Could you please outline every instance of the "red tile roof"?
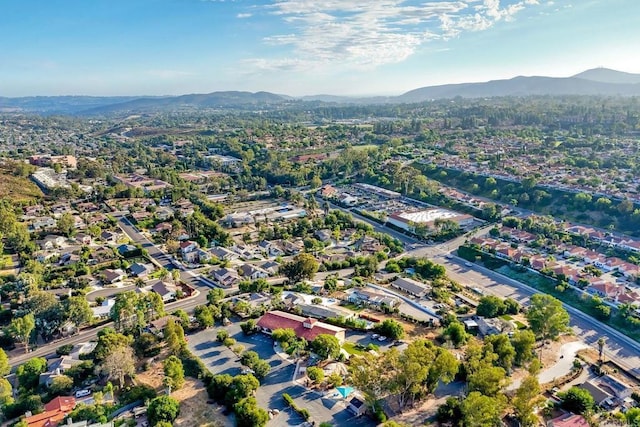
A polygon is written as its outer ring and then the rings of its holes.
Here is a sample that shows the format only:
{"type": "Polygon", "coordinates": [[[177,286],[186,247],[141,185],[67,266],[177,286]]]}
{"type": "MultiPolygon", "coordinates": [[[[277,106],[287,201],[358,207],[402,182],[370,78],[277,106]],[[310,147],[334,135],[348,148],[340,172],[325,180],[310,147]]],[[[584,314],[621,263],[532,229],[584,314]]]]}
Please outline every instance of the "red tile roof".
{"type": "Polygon", "coordinates": [[[326,334],[336,336],[340,339],[344,338],[345,329],[317,321],[318,320],[303,317],[280,311],[270,311],[262,316],[257,323],[259,327],[272,331],[281,328],[289,328],[294,330],[297,337],[306,339],[308,341],[313,341],[317,335],[326,334]],[[305,324],[311,325],[311,328],[305,327],[305,324]],[[338,337],[339,333],[343,337],[338,337]]]}
{"type": "Polygon", "coordinates": [[[550,421],[550,425],[554,427],[589,427],[589,425],[585,418],[580,415],[570,414],[565,414],[550,421]]]}
{"type": "Polygon", "coordinates": [[[76,402],[74,397],[60,396],[62,397],[57,397],[44,405],[45,412],[24,418],[29,427],[56,427],[61,422],[62,422],[66,415],[74,409],[76,402]]]}

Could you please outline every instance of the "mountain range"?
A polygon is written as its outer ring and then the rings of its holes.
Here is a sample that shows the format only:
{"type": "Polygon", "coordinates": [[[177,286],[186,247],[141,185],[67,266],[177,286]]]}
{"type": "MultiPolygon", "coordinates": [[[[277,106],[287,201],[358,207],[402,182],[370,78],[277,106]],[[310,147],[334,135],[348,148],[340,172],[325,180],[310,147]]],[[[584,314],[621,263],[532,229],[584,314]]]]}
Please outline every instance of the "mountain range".
{"type": "Polygon", "coordinates": [[[106,97],[76,96],[26,97],[14,98],[0,97],[0,112],[29,112],[47,114],[110,115],[206,109],[249,109],[276,108],[299,102],[315,102],[341,104],[417,103],[433,100],[459,97],[468,98],[480,98],[509,96],[566,95],[640,96],[640,74],[627,73],[605,68],[594,68],[566,78],[535,76],[528,77],[520,76],[514,78],[484,82],[440,85],[418,88],[397,96],[361,98],[327,95],[306,96],[298,98],[266,92],[257,92],[225,91],[206,94],[194,94],[175,96],[141,97],[106,97]]]}

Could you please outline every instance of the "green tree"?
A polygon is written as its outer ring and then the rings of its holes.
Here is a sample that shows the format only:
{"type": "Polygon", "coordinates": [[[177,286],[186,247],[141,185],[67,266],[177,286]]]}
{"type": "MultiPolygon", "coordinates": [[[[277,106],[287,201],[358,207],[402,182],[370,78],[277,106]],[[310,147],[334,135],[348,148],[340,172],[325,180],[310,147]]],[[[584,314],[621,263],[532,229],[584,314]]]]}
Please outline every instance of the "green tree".
{"type": "Polygon", "coordinates": [[[9,374],[11,370],[11,365],[10,365],[8,357],[4,350],[0,348],[0,377],[3,377],[9,374]]]}
{"type": "Polygon", "coordinates": [[[167,358],[163,363],[164,374],[168,380],[168,384],[172,391],[181,388],[185,382],[184,377],[184,370],[182,362],[178,357],[172,355],[167,358]]]}
{"type": "Polygon", "coordinates": [[[512,401],[514,409],[515,415],[522,427],[533,427],[539,425],[539,419],[535,413],[536,407],[544,402],[544,398],[541,394],[541,389],[536,376],[528,375],[522,382],[520,386],[516,391],[515,395],[512,401]]]}
{"type": "Polygon", "coordinates": [[[516,365],[521,366],[531,360],[534,356],[533,352],[535,343],[535,336],[533,332],[529,330],[519,330],[521,331],[516,331],[511,339],[512,345],[515,351],[515,358],[514,360],[516,365]]]}
{"type": "Polygon", "coordinates": [[[77,296],[68,298],[63,302],[64,312],[67,319],[77,327],[81,325],[89,323],[93,318],[93,313],[85,297],[77,296]]]}
{"type": "Polygon", "coordinates": [[[558,396],[561,400],[561,406],[567,410],[579,414],[584,414],[591,411],[594,407],[595,403],[593,396],[586,390],[575,386],[564,392],[558,393],[558,396]]]}
{"type": "Polygon", "coordinates": [[[236,417],[236,425],[239,427],[265,427],[269,419],[269,415],[265,410],[259,407],[255,398],[253,397],[245,397],[233,406],[236,417]]]}
{"type": "Polygon", "coordinates": [[[251,367],[259,360],[260,360],[258,353],[254,351],[247,351],[242,354],[242,355],[240,359],[241,364],[246,366],[251,367]]]}
{"type": "Polygon", "coordinates": [[[75,229],[75,220],[72,214],[68,213],[64,213],[57,221],[56,225],[60,233],[70,238],[75,229]]]}
{"type": "Polygon", "coordinates": [[[214,326],[214,317],[209,307],[205,305],[201,305],[194,308],[194,315],[199,325],[204,328],[208,328],[214,326]]]}
{"type": "Polygon", "coordinates": [[[171,423],[178,417],[180,410],[180,406],[177,400],[167,395],[154,398],[149,404],[147,412],[147,417],[151,425],[156,425],[162,421],[171,423]]]}
{"type": "Polygon", "coordinates": [[[507,335],[503,334],[499,334],[497,335],[490,335],[485,338],[485,346],[491,346],[491,351],[497,355],[497,364],[508,372],[510,372],[512,367],[515,356],[515,350],[507,335]]]}
{"type": "Polygon", "coordinates": [[[118,347],[112,351],[105,357],[100,366],[100,371],[108,376],[109,379],[117,379],[120,386],[122,387],[127,376],[132,377],[135,373],[135,356],[131,347],[118,347]]]}
{"type": "Polygon", "coordinates": [[[497,398],[483,395],[479,392],[473,390],[464,400],[461,405],[461,410],[463,418],[464,427],[496,427],[502,425],[501,416],[505,406],[504,401],[502,397],[497,398]]]}
{"type": "Polygon", "coordinates": [[[390,338],[395,340],[403,338],[405,332],[403,326],[397,321],[393,319],[386,319],[376,327],[377,332],[382,335],[390,338]]]}
{"type": "Polygon", "coordinates": [[[60,375],[53,378],[53,379],[49,388],[49,392],[54,395],[62,395],[66,394],[70,392],[74,385],[73,379],[68,376],[64,375],[60,375]]]}
{"type": "Polygon", "coordinates": [[[306,370],[307,375],[312,382],[318,384],[322,383],[324,379],[324,371],[320,368],[314,366],[307,368],[307,372],[306,370]]]}
{"type": "Polygon", "coordinates": [[[280,268],[281,272],[287,277],[290,283],[297,283],[305,279],[313,279],[319,267],[319,264],[315,258],[310,253],[302,253],[295,256],[292,261],[283,264],[280,268]]]}
{"type": "Polygon", "coordinates": [[[25,343],[25,352],[28,352],[28,346],[30,338],[32,332],[35,327],[35,318],[33,314],[30,313],[22,317],[14,318],[11,322],[9,329],[14,337],[18,340],[25,343]]]}
{"type": "Polygon", "coordinates": [[[554,339],[567,330],[570,318],[566,310],[562,307],[562,303],[552,296],[545,294],[535,294],[531,297],[530,306],[527,311],[526,316],[533,332],[539,337],[543,339],[554,339]]]}
{"type": "Polygon", "coordinates": [[[207,388],[207,392],[210,398],[214,399],[217,403],[223,403],[226,395],[230,388],[233,381],[233,377],[228,374],[219,374],[212,377],[210,382],[207,388]]]}
{"type": "Polygon", "coordinates": [[[225,402],[228,407],[233,407],[234,404],[245,398],[253,395],[258,388],[260,383],[254,375],[251,374],[237,375],[233,378],[231,383],[225,396],[225,402]]]}
{"type": "Polygon", "coordinates": [[[477,315],[482,317],[493,318],[498,316],[504,314],[505,310],[505,305],[503,300],[499,297],[490,295],[481,297],[476,311],[477,315]]]}
{"type": "Polygon", "coordinates": [[[210,290],[207,294],[207,299],[208,303],[214,305],[221,301],[224,297],[225,295],[223,290],[219,288],[215,288],[210,290]]]}
{"type": "Polygon", "coordinates": [[[44,373],[47,368],[47,363],[46,359],[39,357],[31,359],[18,367],[16,371],[16,376],[17,376],[20,388],[25,390],[32,391],[36,389],[39,383],[40,374],[44,373]]]}
{"type": "Polygon", "coordinates": [[[640,426],[640,408],[634,407],[636,408],[631,408],[627,410],[624,415],[625,415],[625,419],[628,425],[631,426],[636,427],[640,426]]]}
{"type": "Polygon", "coordinates": [[[320,358],[325,359],[333,359],[337,358],[340,353],[341,346],[339,340],[334,336],[326,334],[319,334],[311,343],[311,348],[320,358]]]}
{"type": "Polygon", "coordinates": [[[11,385],[6,378],[0,378],[0,406],[4,407],[12,403],[13,403],[13,390],[11,385]]]}
{"type": "Polygon", "coordinates": [[[106,328],[98,332],[98,341],[93,353],[94,358],[98,361],[102,361],[112,352],[119,348],[129,346],[132,342],[132,338],[117,332],[111,328],[106,328]]]}
{"type": "Polygon", "coordinates": [[[260,380],[264,379],[269,373],[271,369],[271,368],[270,364],[266,361],[261,359],[258,359],[251,367],[251,368],[254,372],[255,377],[259,379],[260,380]]]}
{"type": "Polygon", "coordinates": [[[464,325],[457,321],[455,321],[450,323],[447,327],[444,332],[444,336],[452,342],[455,347],[459,347],[467,342],[469,336],[465,330],[464,325]]]}
{"type": "Polygon", "coordinates": [[[175,322],[173,319],[169,319],[165,327],[163,332],[165,341],[171,353],[175,355],[179,354],[186,346],[186,341],[183,328],[180,324],[175,322]]]}

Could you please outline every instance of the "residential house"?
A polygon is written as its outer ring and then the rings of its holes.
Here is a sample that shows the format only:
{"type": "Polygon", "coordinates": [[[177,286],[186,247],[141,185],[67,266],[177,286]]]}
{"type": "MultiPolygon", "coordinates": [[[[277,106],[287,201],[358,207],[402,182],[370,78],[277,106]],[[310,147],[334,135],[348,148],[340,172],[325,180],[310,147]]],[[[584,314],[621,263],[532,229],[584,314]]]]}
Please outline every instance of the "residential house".
{"type": "Polygon", "coordinates": [[[112,244],[116,244],[120,238],[121,234],[113,231],[103,231],[100,236],[101,239],[107,243],[112,244]]]}
{"type": "Polygon", "coordinates": [[[169,233],[171,232],[173,228],[172,224],[171,224],[167,222],[161,222],[155,226],[154,231],[156,233],[169,233]]]}
{"type": "Polygon", "coordinates": [[[365,400],[359,397],[355,396],[349,400],[348,404],[347,409],[357,417],[361,416],[366,413],[367,406],[365,400]]]}
{"type": "Polygon", "coordinates": [[[177,289],[176,285],[172,283],[166,282],[162,280],[156,280],[147,286],[147,288],[159,295],[165,303],[176,299],[177,289]]]}
{"type": "Polygon", "coordinates": [[[216,246],[210,249],[209,252],[212,256],[222,261],[230,261],[234,260],[238,258],[238,254],[223,247],[216,246]]]}
{"type": "Polygon", "coordinates": [[[239,267],[240,274],[246,279],[255,280],[261,278],[267,278],[270,274],[261,268],[254,265],[246,263],[239,267]]]}
{"type": "Polygon", "coordinates": [[[260,265],[260,266],[263,270],[267,272],[270,276],[275,276],[280,273],[279,272],[280,265],[278,262],[274,261],[267,261],[260,265]]]}
{"type": "Polygon", "coordinates": [[[61,266],[69,266],[77,264],[80,260],[81,259],[80,255],[72,253],[66,253],[62,254],[58,263],[61,266]]]}
{"type": "Polygon", "coordinates": [[[83,233],[77,233],[75,237],[76,242],[77,242],[83,245],[90,245],[92,241],[92,237],[90,235],[83,233]]]}
{"type": "Polygon", "coordinates": [[[197,261],[197,255],[198,255],[196,251],[199,247],[198,243],[188,240],[180,242],[180,250],[182,258],[187,262],[193,263],[197,261]]]}
{"type": "Polygon", "coordinates": [[[353,318],[355,314],[348,310],[335,306],[327,306],[314,304],[298,303],[293,307],[299,309],[302,315],[306,317],[312,317],[320,319],[340,318],[347,319],[353,318]]]}
{"type": "Polygon", "coordinates": [[[54,378],[63,375],[65,371],[78,364],[82,362],[71,357],[71,356],[65,355],[60,357],[47,360],[47,371],[41,374],[39,378],[39,384],[45,385],[46,387],[50,387],[54,378]]]}
{"type": "Polygon", "coordinates": [[[624,293],[624,287],[608,282],[599,282],[601,283],[596,283],[588,287],[586,291],[590,293],[598,296],[602,298],[615,299],[620,295],[624,293]]]}
{"type": "Polygon", "coordinates": [[[154,271],[154,268],[152,264],[144,264],[136,262],[129,267],[129,270],[132,276],[140,278],[144,278],[154,271]]]}
{"type": "Polygon", "coordinates": [[[241,280],[238,274],[235,270],[226,268],[222,268],[217,270],[212,271],[211,275],[215,281],[224,287],[232,287],[238,284],[241,280]]]}
{"type": "Polygon", "coordinates": [[[136,246],[129,244],[122,244],[117,247],[117,250],[120,255],[124,257],[129,257],[137,255],[140,251],[139,250],[136,246]]]}
{"type": "Polygon", "coordinates": [[[59,248],[63,246],[66,242],[66,238],[62,236],[56,235],[46,235],[43,239],[36,242],[42,250],[51,250],[55,248],[59,248]]]}
{"type": "Polygon", "coordinates": [[[332,234],[330,230],[326,229],[320,229],[322,230],[318,230],[314,233],[314,237],[315,237],[322,242],[327,242],[331,240],[332,234]]]}
{"type": "Polygon", "coordinates": [[[44,411],[39,414],[29,416],[24,419],[28,427],[57,427],[64,419],[76,406],[76,402],[74,397],[66,396],[59,396],[44,405],[44,411]]]}
{"type": "Polygon", "coordinates": [[[258,248],[267,256],[272,257],[276,257],[285,255],[284,249],[277,243],[266,240],[262,240],[258,245],[258,248]]]}
{"type": "Polygon", "coordinates": [[[91,309],[93,313],[93,317],[97,319],[106,319],[110,317],[111,309],[115,303],[115,299],[110,298],[104,300],[101,305],[93,307],[91,309]]]}
{"type": "Polygon", "coordinates": [[[56,220],[50,217],[40,217],[42,218],[37,218],[32,221],[29,227],[29,231],[34,231],[47,230],[55,228],[57,224],[56,220]]]}
{"type": "Polygon", "coordinates": [[[54,249],[55,250],[47,250],[37,251],[34,255],[36,260],[41,263],[45,263],[51,260],[56,257],[60,256],[60,252],[54,249]]]}
{"type": "Polygon", "coordinates": [[[504,332],[508,329],[510,329],[507,323],[498,318],[487,318],[480,316],[475,316],[474,319],[476,321],[479,332],[484,336],[491,335],[495,335],[500,334],[504,332]]]}
{"type": "Polygon", "coordinates": [[[421,298],[430,292],[431,288],[425,284],[410,278],[399,278],[391,283],[391,287],[395,288],[415,297],[421,298]]]}
{"type": "Polygon", "coordinates": [[[352,303],[362,305],[385,306],[393,308],[400,304],[400,302],[397,298],[384,293],[356,288],[351,288],[348,292],[347,300],[352,303]]]}
{"type": "Polygon", "coordinates": [[[105,283],[110,284],[112,284],[116,282],[124,280],[127,276],[125,272],[121,269],[105,269],[102,273],[105,283]]]}
{"type": "Polygon", "coordinates": [[[321,322],[315,319],[303,317],[276,310],[264,314],[258,321],[257,324],[261,331],[270,335],[276,329],[285,328],[289,328],[293,329],[297,337],[306,339],[309,342],[313,341],[319,334],[326,334],[336,337],[340,343],[344,342],[346,329],[321,322]]]}
{"type": "Polygon", "coordinates": [[[290,255],[296,255],[300,253],[303,249],[304,247],[302,243],[297,241],[292,242],[290,241],[281,241],[282,246],[285,253],[285,254],[290,255]]]}

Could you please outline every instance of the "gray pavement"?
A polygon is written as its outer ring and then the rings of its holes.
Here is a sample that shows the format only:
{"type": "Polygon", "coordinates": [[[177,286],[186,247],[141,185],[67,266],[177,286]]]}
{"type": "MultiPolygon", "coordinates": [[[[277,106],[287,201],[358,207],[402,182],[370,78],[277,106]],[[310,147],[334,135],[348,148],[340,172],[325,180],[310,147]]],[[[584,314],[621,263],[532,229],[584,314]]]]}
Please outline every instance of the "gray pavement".
{"type": "MultiPolygon", "coordinates": [[[[238,344],[245,346],[245,351],[250,350],[256,351],[262,359],[267,361],[271,366],[271,371],[263,381],[256,394],[256,398],[260,406],[266,409],[277,409],[281,411],[268,425],[273,426],[293,426],[303,423],[301,417],[286,407],[282,394],[289,393],[299,407],[308,409],[312,418],[318,424],[325,421],[329,421],[336,426],[351,425],[356,426],[372,426],[376,424],[366,417],[356,418],[348,411],[343,403],[309,390],[293,382],[295,364],[288,360],[284,360],[274,352],[271,338],[262,334],[255,334],[251,336],[246,336],[242,333],[238,324],[234,323],[225,328],[238,344]]],[[[215,340],[217,328],[212,328],[189,336],[189,347],[205,364],[215,374],[227,373],[233,375],[241,374],[242,366],[233,352],[215,340]]]]}

